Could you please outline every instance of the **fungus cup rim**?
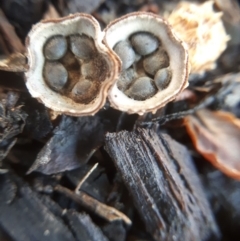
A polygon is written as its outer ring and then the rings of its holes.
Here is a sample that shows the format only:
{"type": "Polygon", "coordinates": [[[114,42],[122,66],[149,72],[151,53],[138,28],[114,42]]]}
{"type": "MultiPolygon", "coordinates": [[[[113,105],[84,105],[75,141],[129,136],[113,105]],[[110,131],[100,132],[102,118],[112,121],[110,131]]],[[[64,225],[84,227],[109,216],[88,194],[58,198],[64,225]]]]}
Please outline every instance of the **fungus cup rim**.
{"type": "MultiPolygon", "coordinates": [[[[137,113],[141,115],[147,112],[155,113],[160,108],[164,106],[169,102],[176,98],[176,97],[182,90],[188,86],[188,77],[190,70],[190,66],[188,60],[188,52],[185,43],[178,38],[171,29],[171,25],[165,20],[159,16],[152,13],[140,12],[135,12],[123,16],[113,21],[103,30],[105,32],[103,41],[107,47],[112,49],[117,42],[124,40],[124,36],[127,38],[138,31],[145,31],[153,34],[153,35],[158,37],[162,40],[161,34],[163,34],[165,40],[169,40],[161,43],[168,53],[173,53],[173,50],[170,51],[171,46],[166,46],[168,41],[172,47],[179,51],[178,58],[180,67],[173,66],[177,61],[173,60],[173,57],[169,56],[170,60],[170,67],[173,71],[174,82],[171,81],[170,86],[147,100],[141,101],[134,100],[128,97],[117,88],[116,81],[109,90],[108,96],[111,106],[119,110],[127,112],[130,114],[137,113]],[[130,23],[130,27],[126,26],[130,23]],[[159,26],[159,30],[155,28],[159,26]],[[151,23],[153,26],[149,27],[151,23]],[[137,20],[140,23],[136,23],[137,20]],[[162,31],[164,33],[158,33],[162,31]],[[131,23],[132,25],[132,31],[131,28],[131,23]]],[[[176,53],[172,55],[176,57],[176,53]]]]}
{"type": "Polygon", "coordinates": [[[57,112],[73,116],[80,116],[93,115],[99,111],[105,104],[109,88],[116,81],[119,70],[119,61],[116,55],[112,50],[108,48],[102,43],[103,35],[99,24],[95,18],[88,14],[82,13],[76,13],[78,14],[73,14],[66,17],[41,21],[41,22],[33,26],[26,39],[27,54],[29,67],[25,75],[25,81],[28,89],[32,96],[36,98],[47,107],[57,112]],[[108,67],[108,72],[105,79],[101,85],[101,89],[95,99],[88,104],[82,104],[74,102],[71,98],[62,95],[50,89],[44,81],[42,72],[43,70],[44,60],[43,47],[46,41],[46,39],[57,34],[68,36],[72,34],[85,34],[93,38],[97,51],[103,56],[107,63],[108,67]],[[85,28],[78,32],[73,30],[78,30],[86,24],[85,28]]]}

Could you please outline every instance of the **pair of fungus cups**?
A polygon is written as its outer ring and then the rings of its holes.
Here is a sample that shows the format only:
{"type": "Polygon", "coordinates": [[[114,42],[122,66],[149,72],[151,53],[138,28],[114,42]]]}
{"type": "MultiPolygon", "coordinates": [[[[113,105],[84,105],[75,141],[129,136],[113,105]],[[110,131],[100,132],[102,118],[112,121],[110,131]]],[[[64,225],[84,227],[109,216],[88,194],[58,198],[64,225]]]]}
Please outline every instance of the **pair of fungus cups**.
{"type": "Polygon", "coordinates": [[[189,72],[188,63],[188,56],[183,44],[172,32],[166,21],[154,14],[138,12],[126,15],[112,22],[102,32],[98,23],[90,14],[76,14],[63,18],[44,21],[34,26],[29,34],[26,42],[28,49],[29,69],[26,73],[26,84],[32,96],[37,98],[47,106],[57,112],[75,116],[92,115],[99,111],[104,106],[107,97],[114,108],[125,112],[143,114],[147,112],[153,112],[175,98],[188,84],[187,80],[189,72]]]}

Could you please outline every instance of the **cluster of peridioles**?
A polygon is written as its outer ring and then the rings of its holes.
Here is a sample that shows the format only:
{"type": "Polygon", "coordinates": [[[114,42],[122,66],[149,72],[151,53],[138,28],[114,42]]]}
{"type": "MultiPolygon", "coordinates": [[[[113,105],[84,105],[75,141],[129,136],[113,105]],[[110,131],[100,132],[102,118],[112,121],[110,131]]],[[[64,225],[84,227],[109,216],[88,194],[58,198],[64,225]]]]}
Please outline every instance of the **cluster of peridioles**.
{"type": "Polygon", "coordinates": [[[153,112],[175,98],[177,94],[186,87],[189,72],[187,52],[179,39],[171,32],[171,28],[165,20],[158,16],[150,13],[132,13],[116,20],[108,25],[102,32],[98,23],[92,16],[85,14],[78,14],[60,19],[37,24],[29,34],[27,42],[29,53],[32,57],[29,62],[30,68],[26,74],[27,86],[31,94],[37,97],[47,106],[56,111],[77,116],[95,114],[105,103],[107,97],[114,108],[130,113],[142,114],[149,111],[153,112]]]}

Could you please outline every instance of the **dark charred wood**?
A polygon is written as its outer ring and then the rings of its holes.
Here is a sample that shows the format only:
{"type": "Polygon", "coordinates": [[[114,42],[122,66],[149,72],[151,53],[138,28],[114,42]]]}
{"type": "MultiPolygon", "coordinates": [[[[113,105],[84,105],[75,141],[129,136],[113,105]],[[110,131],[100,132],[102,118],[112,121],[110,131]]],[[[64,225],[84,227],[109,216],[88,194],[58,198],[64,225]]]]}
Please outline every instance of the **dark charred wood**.
{"type": "MultiPolygon", "coordinates": [[[[214,0],[214,10],[219,12],[229,39],[225,50],[216,61],[214,69],[199,73],[190,73],[188,88],[182,91],[176,99],[156,112],[143,115],[129,114],[111,108],[109,101],[95,116],[78,118],[58,115],[50,110],[31,96],[25,84],[25,73],[28,69],[28,57],[26,53],[25,38],[33,25],[43,20],[54,19],[78,12],[90,13],[100,23],[102,31],[112,20],[134,11],[144,11],[156,13],[160,16],[166,16],[173,11],[181,1],[177,0],[126,0],[120,1],[104,0],[0,0],[0,241],[64,240],[154,241],[214,241],[219,240],[222,232],[221,241],[240,240],[240,205],[239,182],[232,180],[209,165],[193,147],[193,143],[187,134],[182,120],[188,115],[193,115],[196,111],[205,107],[212,110],[225,110],[240,118],[240,63],[239,12],[240,0],[214,0]],[[166,130],[172,138],[189,147],[190,152],[161,132],[166,130]],[[108,134],[105,145],[104,139],[107,132],[118,132],[123,130],[130,131],[112,134],[108,134]],[[193,157],[199,173],[195,172],[189,152],[193,157]],[[156,128],[148,131],[137,127],[156,128]],[[199,181],[199,177],[204,185],[204,193],[199,181]],[[109,152],[104,151],[104,144],[109,152]],[[95,171],[90,171],[97,164],[95,171]],[[30,175],[25,175],[29,169],[30,175]]],[[[190,0],[189,3],[202,3],[208,0],[190,0]]]]}
{"type": "Polygon", "coordinates": [[[46,9],[47,5],[47,0],[11,0],[7,1],[1,1],[0,4],[5,14],[10,21],[16,29],[17,32],[23,41],[30,30],[33,24],[34,24],[41,20],[42,17],[46,9]]]}
{"type": "Polygon", "coordinates": [[[26,124],[24,128],[24,134],[28,135],[28,137],[39,140],[45,137],[50,133],[53,128],[49,113],[46,107],[35,99],[31,98],[26,98],[26,99],[22,101],[23,105],[23,109],[27,114],[26,124]]]}
{"type": "Polygon", "coordinates": [[[103,227],[103,231],[105,235],[109,238],[110,241],[125,241],[126,239],[127,230],[126,230],[125,226],[122,221],[118,220],[119,221],[116,221],[109,223],[103,227]]]}
{"type": "Polygon", "coordinates": [[[70,227],[73,231],[74,235],[78,241],[87,241],[85,240],[92,241],[108,241],[108,239],[103,233],[100,228],[99,228],[94,224],[88,214],[80,214],[72,210],[68,210],[64,215],[68,222],[70,226],[70,227]]]}
{"type": "Polygon", "coordinates": [[[39,240],[52,241],[73,241],[75,240],[71,232],[65,225],[61,219],[57,217],[40,201],[38,196],[25,184],[18,178],[11,174],[0,175],[0,228],[4,230],[11,238],[12,241],[35,241],[39,240]]]}
{"type": "Polygon", "coordinates": [[[81,12],[84,13],[89,13],[89,14],[95,11],[105,0],[90,0],[86,1],[82,0],[73,0],[67,1],[55,0],[57,9],[61,12],[62,15],[67,15],[73,13],[81,12]]]}
{"type": "Polygon", "coordinates": [[[219,240],[219,232],[204,194],[189,154],[186,148],[174,141],[166,134],[157,134],[151,130],[139,129],[134,132],[123,132],[107,134],[106,141],[106,150],[112,158],[124,181],[132,197],[136,207],[148,230],[153,236],[155,240],[196,240],[219,240]]]}
{"type": "Polygon", "coordinates": [[[219,171],[213,168],[206,164],[202,176],[203,183],[209,199],[212,206],[212,209],[216,216],[217,221],[221,230],[223,234],[224,240],[240,240],[240,207],[239,203],[240,197],[240,182],[232,179],[228,177],[219,171]]]}
{"type": "MultiPolygon", "coordinates": [[[[82,191],[88,194],[96,199],[101,202],[105,202],[109,193],[110,188],[110,184],[106,174],[103,168],[101,167],[97,167],[97,168],[84,182],[81,187],[82,191]]],[[[82,167],[72,171],[68,171],[66,175],[71,182],[75,187],[77,186],[79,182],[90,169],[90,165],[87,164],[83,166],[82,167]]]]}
{"type": "Polygon", "coordinates": [[[25,124],[26,116],[26,112],[22,111],[21,106],[15,106],[15,105],[18,100],[19,96],[16,92],[12,92],[10,91],[6,93],[0,93],[0,99],[1,97],[0,104],[0,161],[4,159],[8,153],[15,143],[16,141],[16,136],[20,133],[21,133],[25,124]]]}
{"type": "Polygon", "coordinates": [[[13,173],[8,173],[0,176],[0,237],[3,237],[7,241],[19,241],[23,240],[28,241],[42,240],[83,241],[89,240],[90,241],[108,241],[108,239],[100,228],[94,224],[88,215],[79,213],[73,210],[63,210],[57,203],[52,200],[49,196],[34,192],[25,182],[13,173]],[[7,216],[9,213],[10,217],[7,216]]]}
{"type": "Polygon", "coordinates": [[[16,52],[23,53],[25,52],[25,48],[21,41],[16,34],[14,28],[8,21],[2,10],[0,8],[0,31],[2,38],[1,38],[4,43],[3,44],[5,47],[5,53],[7,54],[16,52]]]}
{"type": "Polygon", "coordinates": [[[235,73],[236,69],[238,72],[240,69],[240,58],[239,54],[240,50],[240,45],[231,45],[230,47],[225,50],[218,61],[222,68],[228,71],[234,71],[235,73]]]}
{"type": "Polygon", "coordinates": [[[29,173],[33,171],[38,171],[46,174],[50,174],[74,169],[85,164],[97,149],[103,144],[104,140],[104,136],[106,132],[113,129],[110,121],[105,119],[98,115],[93,116],[75,118],[73,117],[63,116],[61,121],[58,127],[54,130],[54,134],[52,138],[48,141],[44,147],[40,152],[35,162],[29,171],[29,173]]]}
{"type": "Polygon", "coordinates": [[[3,241],[12,241],[10,237],[4,232],[5,231],[0,228],[0,240],[3,241]]]}
{"type": "Polygon", "coordinates": [[[18,91],[27,93],[28,92],[26,87],[25,84],[23,76],[21,73],[17,73],[9,72],[1,70],[0,71],[0,80],[1,78],[0,84],[0,88],[6,90],[18,91]]]}

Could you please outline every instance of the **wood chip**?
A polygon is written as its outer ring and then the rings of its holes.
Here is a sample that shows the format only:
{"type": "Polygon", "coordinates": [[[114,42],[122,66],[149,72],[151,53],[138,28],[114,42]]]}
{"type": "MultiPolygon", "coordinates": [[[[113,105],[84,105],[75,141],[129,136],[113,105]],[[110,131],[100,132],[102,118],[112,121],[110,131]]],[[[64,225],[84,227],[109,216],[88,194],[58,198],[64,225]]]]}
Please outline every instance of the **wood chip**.
{"type": "Polygon", "coordinates": [[[52,241],[71,241],[76,240],[67,225],[58,217],[51,212],[41,201],[36,193],[31,190],[31,188],[18,178],[12,174],[1,175],[0,186],[0,226],[11,239],[13,241],[39,240],[52,241]]]}
{"type": "Polygon", "coordinates": [[[126,185],[132,197],[136,207],[140,215],[146,226],[148,232],[151,233],[156,241],[173,240],[191,240],[200,241],[210,238],[218,240],[219,233],[206,200],[195,170],[188,152],[185,148],[171,139],[168,135],[162,134],[157,135],[153,130],[138,129],[134,132],[123,131],[123,132],[107,134],[106,141],[106,149],[112,158],[126,185]]]}
{"type": "Polygon", "coordinates": [[[28,172],[37,171],[46,174],[51,174],[74,169],[85,164],[98,148],[102,145],[104,140],[104,136],[107,131],[111,131],[113,127],[110,121],[105,119],[99,115],[94,116],[74,118],[74,117],[63,116],[59,126],[55,129],[54,134],[39,153],[34,163],[28,172]]]}
{"type": "Polygon", "coordinates": [[[95,225],[91,219],[89,215],[85,214],[80,214],[72,210],[68,210],[70,211],[67,211],[65,215],[64,215],[67,219],[70,225],[72,230],[74,230],[74,233],[77,239],[77,240],[82,241],[80,240],[99,241],[108,241],[108,239],[103,233],[100,228],[95,225]]]}

